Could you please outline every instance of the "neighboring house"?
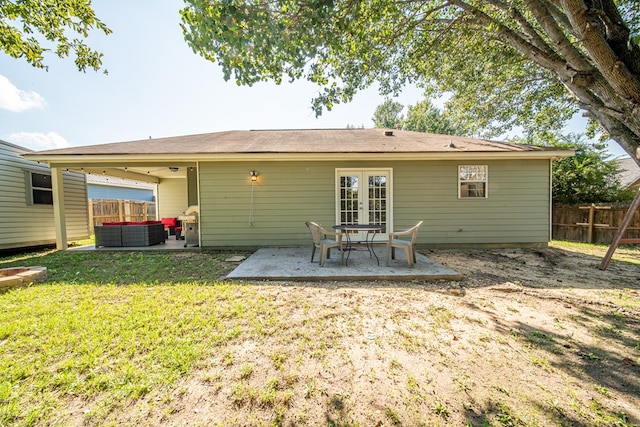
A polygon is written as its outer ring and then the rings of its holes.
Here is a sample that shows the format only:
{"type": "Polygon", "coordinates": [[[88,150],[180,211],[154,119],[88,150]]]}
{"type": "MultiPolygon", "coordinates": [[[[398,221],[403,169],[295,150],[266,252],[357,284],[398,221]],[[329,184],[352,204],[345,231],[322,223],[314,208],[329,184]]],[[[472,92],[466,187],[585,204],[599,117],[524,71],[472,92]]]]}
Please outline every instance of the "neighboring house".
{"type": "Polygon", "coordinates": [[[424,246],[519,245],[547,245],[551,230],[551,159],[573,155],[573,151],[409,131],[372,129],[342,129],[338,130],[288,130],[234,131],[50,150],[26,155],[29,159],[48,162],[52,168],[65,168],[158,183],[158,217],[177,216],[190,205],[199,205],[199,242],[202,247],[247,247],[307,245],[310,237],[304,221],[316,221],[328,227],[342,223],[375,223],[385,225],[387,231],[408,227],[424,219],[417,243],[424,246]]]}
{"type": "MultiPolygon", "coordinates": [[[[0,194],[0,250],[56,244],[56,222],[54,218],[54,202],[55,198],[52,187],[52,173],[47,165],[25,159],[21,155],[33,152],[31,150],[0,140],[0,183],[2,187],[0,194]]],[[[89,237],[88,224],[87,194],[84,174],[64,171],[61,175],[64,183],[64,215],[66,219],[66,235],[69,240],[85,239],[89,237]]]]}
{"type": "Polygon", "coordinates": [[[153,202],[155,201],[155,197],[154,193],[156,188],[156,184],[144,183],[138,182],[116,177],[112,177],[99,175],[86,174],[88,199],[115,200],[127,200],[153,202]]]}
{"type": "Polygon", "coordinates": [[[640,167],[632,158],[629,157],[620,159],[615,160],[619,163],[621,169],[620,178],[621,184],[623,188],[638,189],[640,186],[640,167]]]}

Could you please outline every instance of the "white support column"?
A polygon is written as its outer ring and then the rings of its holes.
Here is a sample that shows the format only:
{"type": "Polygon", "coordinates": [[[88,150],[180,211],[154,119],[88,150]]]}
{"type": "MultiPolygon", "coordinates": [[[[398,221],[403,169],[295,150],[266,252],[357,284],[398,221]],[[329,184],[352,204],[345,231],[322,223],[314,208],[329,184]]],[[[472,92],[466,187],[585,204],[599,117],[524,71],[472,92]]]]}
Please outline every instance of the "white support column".
{"type": "Polygon", "coordinates": [[[62,168],[52,167],[51,168],[53,199],[54,220],[56,231],[56,248],[59,250],[66,250],[68,246],[67,245],[66,219],[65,216],[64,191],[62,168]]]}

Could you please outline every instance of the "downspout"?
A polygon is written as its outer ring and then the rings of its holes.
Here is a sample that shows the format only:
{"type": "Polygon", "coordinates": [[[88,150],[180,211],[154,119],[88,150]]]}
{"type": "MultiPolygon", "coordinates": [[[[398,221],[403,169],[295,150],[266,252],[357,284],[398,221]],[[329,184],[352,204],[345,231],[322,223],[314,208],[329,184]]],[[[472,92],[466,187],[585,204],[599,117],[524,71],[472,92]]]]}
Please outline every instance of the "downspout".
{"type": "Polygon", "coordinates": [[[65,212],[64,193],[64,186],[62,169],[57,167],[51,167],[52,186],[53,198],[53,209],[56,234],[56,248],[59,250],[67,250],[67,236],[65,212]]]}

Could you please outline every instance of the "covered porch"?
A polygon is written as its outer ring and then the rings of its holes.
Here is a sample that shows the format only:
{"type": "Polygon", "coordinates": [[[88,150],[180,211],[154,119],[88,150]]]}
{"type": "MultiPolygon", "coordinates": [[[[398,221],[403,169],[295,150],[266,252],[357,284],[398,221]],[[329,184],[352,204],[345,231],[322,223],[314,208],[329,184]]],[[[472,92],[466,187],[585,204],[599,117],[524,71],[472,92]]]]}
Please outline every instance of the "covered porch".
{"type": "MultiPolygon", "coordinates": [[[[186,161],[144,162],[138,159],[132,160],[119,159],[116,163],[98,163],[84,162],[82,167],[70,162],[57,164],[51,163],[54,204],[54,218],[56,222],[56,245],[58,249],[63,250],[67,249],[66,238],[66,219],[63,214],[65,197],[63,187],[57,183],[56,178],[63,170],[67,171],[71,170],[89,175],[97,175],[104,176],[107,180],[112,177],[157,185],[156,202],[157,221],[163,218],[179,218],[189,207],[198,205],[198,182],[197,173],[198,163],[186,161]]],[[[172,234],[163,245],[152,245],[148,247],[136,247],[137,250],[158,250],[157,246],[174,249],[184,249],[184,242],[172,242],[176,237],[172,234]]],[[[100,226],[101,222],[97,221],[89,227],[94,230],[96,226],[100,226]]],[[[115,221],[129,221],[126,217],[115,221]]],[[[115,246],[109,250],[118,250],[115,246]]],[[[183,225],[178,221],[178,227],[183,225]]]]}

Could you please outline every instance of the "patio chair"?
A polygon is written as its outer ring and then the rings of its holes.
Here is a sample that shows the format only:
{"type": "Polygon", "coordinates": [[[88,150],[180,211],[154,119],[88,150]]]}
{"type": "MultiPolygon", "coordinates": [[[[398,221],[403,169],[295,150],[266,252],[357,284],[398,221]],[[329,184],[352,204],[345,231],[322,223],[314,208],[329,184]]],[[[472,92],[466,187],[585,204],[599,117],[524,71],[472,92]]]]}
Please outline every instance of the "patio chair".
{"type": "Polygon", "coordinates": [[[423,222],[421,221],[409,229],[395,232],[390,232],[386,248],[387,267],[390,263],[390,259],[395,259],[395,248],[404,249],[409,266],[412,268],[416,261],[415,249],[414,245],[417,237],[418,231],[423,222]],[[411,236],[408,240],[397,239],[398,236],[411,236]]]}
{"type": "Polygon", "coordinates": [[[344,263],[344,253],[342,245],[342,233],[331,232],[325,229],[320,225],[314,222],[310,222],[305,222],[311,233],[313,241],[312,248],[311,262],[313,262],[316,249],[320,249],[320,258],[319,262],[320,266],[323,266],[326,259],[330,258],[330,248],[337,248],[340,250],[341,258],[341,263],[344,263]],[[327,237],[332,236],[336,237],[336,241],[327,237]]]}

